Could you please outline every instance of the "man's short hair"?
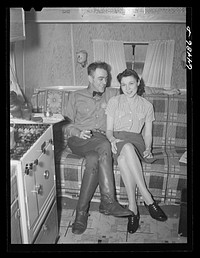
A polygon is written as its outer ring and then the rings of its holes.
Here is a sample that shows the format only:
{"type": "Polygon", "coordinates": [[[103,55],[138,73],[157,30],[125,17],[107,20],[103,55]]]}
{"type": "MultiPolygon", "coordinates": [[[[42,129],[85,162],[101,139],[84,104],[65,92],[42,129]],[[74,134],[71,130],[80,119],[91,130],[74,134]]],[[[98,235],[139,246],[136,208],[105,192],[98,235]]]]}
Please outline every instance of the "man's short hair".
{"type": "Polygon", "coordinates": [[[111,69],[110,65],[105,62],[99,61],[95,62],[94,62],[90,64],[87,68],[88,75],[92,75],[94,71],[98,68],[106,70],[108,74],[110,73],[111,69]]]}

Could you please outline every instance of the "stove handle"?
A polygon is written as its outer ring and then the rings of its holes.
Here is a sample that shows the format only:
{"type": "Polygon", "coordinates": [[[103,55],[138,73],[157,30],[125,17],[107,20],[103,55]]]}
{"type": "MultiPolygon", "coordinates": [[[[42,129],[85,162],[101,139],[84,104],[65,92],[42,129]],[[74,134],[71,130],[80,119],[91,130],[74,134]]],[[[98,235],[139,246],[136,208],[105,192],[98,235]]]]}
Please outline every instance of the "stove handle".
{"type": "Polygon", "coordinates": [[[47,153],[47,151],[45,147],[47,146],[45,145],[49,143],[52,144],[53,147],[53,140],[52,139],[48,140],[50,141],[44,142],[43,143],[41,146],[42,153],[45,154],[47,153]]]}
{"type": "Polygon", "coordinates": [[[31,169],[32,171],[33,168],[33,163],[29,163],[28,165],[28,162],[25,166],[25,171],[23,172],[27,175],[29,175],[31,169]]]}
{"type": "Polygon", "coordinates": [[[41,145],[41,149],[44,154],[46,153],[46,148],[45,150],[46,142],[45,142],[41,145]]]}
{"type": "Polygon", "coordinates": [[[42,190],[42,185],[38,184],[40,185],[35,185],[35,189],[31,191],[32,193],[41,194],[42,190]]]}
{"type": "Polygon", "coordinates": [[[45,170],[44,174],[44,178],[47,179],[48,179],[50,174],[49,170],[45,170]]]}
{"type": "Polygon", "coordinates": [[[34,165],[38,165],[39,161],[38,163],[38,159],[35,159],[34,161],[34,165]]]}

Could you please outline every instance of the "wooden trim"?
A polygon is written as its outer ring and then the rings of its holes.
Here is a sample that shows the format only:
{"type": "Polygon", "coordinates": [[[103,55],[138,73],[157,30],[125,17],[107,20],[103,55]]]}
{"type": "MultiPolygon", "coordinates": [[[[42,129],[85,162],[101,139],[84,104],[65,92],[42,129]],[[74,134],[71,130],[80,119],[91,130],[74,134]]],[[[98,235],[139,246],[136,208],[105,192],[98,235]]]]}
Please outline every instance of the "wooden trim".
{"type": "Polygon", "coordinates": [[[122,22],[145,23],[186,23],[186,7],[163,7],[165,8],[157,7],[130,7],[126,8],[122,7],[118,8],[112,7],[97,7],[71,8],[65,7],[67,8],[44,8],[40,11],[36,11],[32,8],[30,11],[26,11],[26,22],[51,23],[78,23],[83,22],[87,23],[94,22],[102,23],[107,22],[124,23],[122,22]]]}
{"type": "Polygon", "coordinates": [[[70,25],[71,40],[71,46],[72,56],[72,60],[73,68],[72,66],[73,70],[73,82],[75,86],[76,84],[76,80],[75,71],[75,67],[74,52],[74,46],[73,31],[73,24],[70,25]]]}
{"type": "MultiPolygon", "coordinates": [[[[34,89],[34,93],[39,93],[37,92],[48,90],[48,89],[51,90],[55,90],[70,91],[74,91],[84,89],[88,87],[89,86],[47,86],[49,87],[45,87],[34,89]]],[[[120,87],[111,87],[114,88],[118,89],[120,87]]]]}
{"type": "Polygon", "coordinates": [[[34,92],[35,93],[39,92],[40,91],[44,91],[49,89],[50,90],[57,90],[70,91],[74,91],[87,88],[89,86],[47,86],[49,87],[44,87],[35,89],[34,92]]]}
{"type": "Polygon", "coordinates": [[[148,42],[123,42],[124,45],[147,45],[150,43],[148,42]]]}

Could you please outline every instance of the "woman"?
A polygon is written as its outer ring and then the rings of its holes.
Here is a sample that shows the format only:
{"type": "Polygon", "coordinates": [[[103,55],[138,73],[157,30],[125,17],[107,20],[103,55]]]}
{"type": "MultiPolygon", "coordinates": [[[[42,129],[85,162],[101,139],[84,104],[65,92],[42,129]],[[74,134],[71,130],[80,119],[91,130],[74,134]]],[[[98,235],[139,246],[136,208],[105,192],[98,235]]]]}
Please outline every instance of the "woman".
{"type": "Polygon", "coordinates": [[[152,104],[144,98],[138,95],[138,92],[141,92],[139,87],[140,79],[138,75],[134,70],[127,69],[118,75],[117,78],[120,84],[120,95],[112,97],[109,101],[106,108],[107,120],[107,128],[106,135],[111,144],[114,155],[114,159],[117,160],[121,175],[126,188],[129,201],[129,209],[133,212],[131,216],[128,217],[128,232],[132,233],[136,232],[139,226],[139,212],[136,203],[135,193],[137,185],[143,198],[145,204],[152,218],[161,221],[166,221],[167,217],[162,210],[153,199],[145,184],[141,163],[141,160],[145,162],[151,163],[155,161],[152,155],[151,149],[152,141],[152,121],[155,120],[153,108],[152,104]],[[144,130],[143,136],[140,132],[144,130]]]}

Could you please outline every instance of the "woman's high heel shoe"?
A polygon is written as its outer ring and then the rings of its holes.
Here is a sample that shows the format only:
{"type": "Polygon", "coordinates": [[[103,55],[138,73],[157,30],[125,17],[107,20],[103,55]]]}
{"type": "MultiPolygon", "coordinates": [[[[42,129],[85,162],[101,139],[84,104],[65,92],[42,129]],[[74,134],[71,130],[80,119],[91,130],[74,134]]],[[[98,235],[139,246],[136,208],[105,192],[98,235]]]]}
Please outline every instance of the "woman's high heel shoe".
{"type": "Polygon", "coordinates": [[[148,205],[144,202],[144,203],[152,218],[159,221],[165,221],[167,220],[167,216],[165,214],[155,201],[152,204],[148,205]]]}
{"type": "Polygon", "coordinates": [[[139,211],[136,216],[133,212],[132,216],[129,216],[128,219],[127,231],[131,234],[135,233],[137,230],[139,226],[139,220],[140,218],[139,211]]]}

